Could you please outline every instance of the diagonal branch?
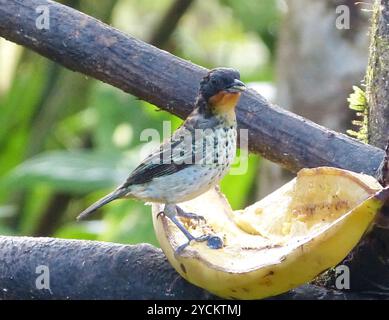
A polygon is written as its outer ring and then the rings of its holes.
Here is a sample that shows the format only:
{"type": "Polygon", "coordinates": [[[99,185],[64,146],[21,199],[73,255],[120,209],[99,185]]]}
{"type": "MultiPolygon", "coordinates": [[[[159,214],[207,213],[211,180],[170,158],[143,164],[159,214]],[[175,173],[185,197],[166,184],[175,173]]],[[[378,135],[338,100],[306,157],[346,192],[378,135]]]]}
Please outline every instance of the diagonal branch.
{"type": "MultiPolygon", "coordinates": [[[[29,48],[55,61],[72,70],[80,72],[105,82],[152,103],[169,112],[184,118],[190,112],[198,89],[198,84],[206,69],[181,59],[138,40],[73,9],[49,0],[0,0],[0,36],[29,48]],[[41,5],[48,6],[50,14],[50,30],[39,30],[36,26],[36,20],[39,14],[34,10],[41,5]]],[[[361,143],[344,135],[330,131],[309,121],[270,104],[259,94],[250,89],[242,98],[238,108],[238,121],[240,128],[248,129],[249,149],[293,171],[306,167],[313,167],[327,165],[375,175],[385,153],[380,149],[361,143]]]]}

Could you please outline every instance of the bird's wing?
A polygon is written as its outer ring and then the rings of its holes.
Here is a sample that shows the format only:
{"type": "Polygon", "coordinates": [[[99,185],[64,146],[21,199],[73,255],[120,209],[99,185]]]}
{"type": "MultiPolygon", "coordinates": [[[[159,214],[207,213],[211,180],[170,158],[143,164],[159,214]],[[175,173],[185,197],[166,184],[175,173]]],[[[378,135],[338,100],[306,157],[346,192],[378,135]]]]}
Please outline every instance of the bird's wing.
{"type": "Polygon", "coordinates": [[[124,188],[130,185],[141,184],[149,182],[154,178],[172,174],[191,166],[194,162],[198,153],[199,148],[194,147],[202,142],[198,141],[194,141],[194,135],[185,134],[185,130],[187,130],[183,124],[172,136],[158,148],[159,149],[149,155],[131,174],[126,181],[120,188],[124,188]]]}

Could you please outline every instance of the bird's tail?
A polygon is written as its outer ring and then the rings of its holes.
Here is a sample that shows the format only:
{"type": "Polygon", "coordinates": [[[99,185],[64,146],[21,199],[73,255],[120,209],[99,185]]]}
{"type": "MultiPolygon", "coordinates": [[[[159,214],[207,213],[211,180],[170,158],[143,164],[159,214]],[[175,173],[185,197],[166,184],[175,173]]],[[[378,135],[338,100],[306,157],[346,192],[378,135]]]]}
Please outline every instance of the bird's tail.
{"type": "Polygon", "coordinates": [[[127,193],[126,189],[122,188],[124,189],[118,189],[105,196],[90,206],[78,215],[77,220],[81,220],[87,217],[101,207],[115,200],[120,198],[126,194],[127,193]]]}

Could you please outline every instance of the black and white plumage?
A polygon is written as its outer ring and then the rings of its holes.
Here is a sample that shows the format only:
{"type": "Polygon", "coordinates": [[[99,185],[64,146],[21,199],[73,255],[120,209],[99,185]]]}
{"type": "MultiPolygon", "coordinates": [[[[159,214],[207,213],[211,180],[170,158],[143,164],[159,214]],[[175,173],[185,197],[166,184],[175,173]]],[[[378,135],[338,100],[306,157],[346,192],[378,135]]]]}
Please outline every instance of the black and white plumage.
{"type": "MultiPolygon", "coordinates": [[[[240,80],[240,75],[236,70],[225,68],[218,68],[212,70],[203,78],[193,112],[188,117],[179,129],[154,152],[149,155],[130,175],[125,182],[112,192],[82,212],[78,218],[84,218],[102,206],[116,199],[123,198],[133,198],[149,202],[165,203],[165,213],[170,219],[176,215],[175,204],[193,199],[216,185],[227,172],[234,159],[236,150],[236,126],[235,107],[245,86],[240,80]]],[[[177,224],[178,220],[174,218],[172,221],[177,224]]],[[[190,239],[189,234],[182,230],[190,239]]]]}

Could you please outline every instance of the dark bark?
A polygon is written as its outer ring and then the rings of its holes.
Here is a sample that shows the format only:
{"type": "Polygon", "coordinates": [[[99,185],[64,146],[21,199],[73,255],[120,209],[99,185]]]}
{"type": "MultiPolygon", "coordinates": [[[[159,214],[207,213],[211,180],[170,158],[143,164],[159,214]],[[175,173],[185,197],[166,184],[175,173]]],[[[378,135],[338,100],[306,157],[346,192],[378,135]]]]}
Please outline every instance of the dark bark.
{"type": "MultiPolygon", "coordinates": [[[[181,117],[185,117],[192,110],[200,79],[207,70],[124,34],[119,31],[75,10],[49,0],[0,0],[0,36],[30,48],[47,57],[69,68],[113,85],[127,92],[135,95],[181,117]],[[35,11],[36,6],[47,4],[50,9],[50,30],[38,30],[34,24],[38,15],[35,11]]],[[[275,106],[270,105],[260,94],[250,90],[243,95],[238,108],[238,122],[241,129],[248,129],[249,142],[248,146],[251,151],[260,154],[294,172],[304,167],[332,166],[370,174],[375,174],[385,154],[382,150],[361,143],[344,135],[333,132],[275,106]]]]}
{"type": "Polygon", "coordinates": [[[91,241],[64,240],[50,238],[0,237],[0,299],[164,299],[207,299],[212,296],[203,290],[191,285],[178,275],[170,265],[161,251],[150,245],[144,244],[133,246],[91,241]],[[50,274],[50,290],[37,290],[35,282],[38,276],[35,269],[41,265],[48,266],[50,274]]]}
{"type": "MultiPolygon", "coordinates": [[[[203,290],[190,284],[178,275],[168,262],[161,250],[147,244],[131,245],[123,245],[103,242],[46,238],[14,237],[0,237],[0,299],[172,299],[215,299],[215,297],[203,290]],[[48,266],[50,290],[36,288],[36,278],[42,274],[36,272],[36,268],[41,265],[48,266]]],[[[372,295],[352,293],[326,289],[311,285],[306,285],[271,299],[373,299],[372,295]]]]}

